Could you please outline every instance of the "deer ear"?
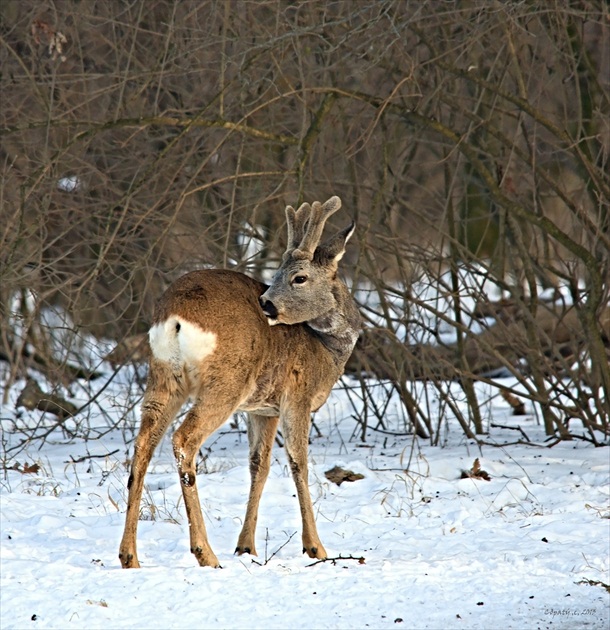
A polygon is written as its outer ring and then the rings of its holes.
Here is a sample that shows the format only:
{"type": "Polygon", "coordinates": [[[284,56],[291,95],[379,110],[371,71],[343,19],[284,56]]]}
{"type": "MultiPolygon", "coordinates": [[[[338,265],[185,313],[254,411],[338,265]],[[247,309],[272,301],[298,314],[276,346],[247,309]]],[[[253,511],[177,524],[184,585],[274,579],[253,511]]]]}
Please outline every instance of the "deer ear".
{"type": "Polygon", "coordinates": [[[348,227],[340,231],[322,246],[324,259],[337,263],[341,260],[345,252],[347,242],[353,234],[356,226],[355,222],[353,222],[348,227]]]}

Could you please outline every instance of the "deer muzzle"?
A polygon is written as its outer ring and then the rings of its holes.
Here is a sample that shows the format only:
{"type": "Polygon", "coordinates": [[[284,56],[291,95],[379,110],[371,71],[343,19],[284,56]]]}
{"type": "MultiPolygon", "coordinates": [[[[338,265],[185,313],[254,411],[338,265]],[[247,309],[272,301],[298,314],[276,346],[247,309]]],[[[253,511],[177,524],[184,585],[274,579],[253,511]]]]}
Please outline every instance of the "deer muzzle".
{"type": "Polygon", "coordinates": [[[261,296],[259,299],[259,303],[265,316],[267,317],[269,325],[274,325],[278,323],[278,311],[276,307],[271,300],[269,300],[261,296]]]}

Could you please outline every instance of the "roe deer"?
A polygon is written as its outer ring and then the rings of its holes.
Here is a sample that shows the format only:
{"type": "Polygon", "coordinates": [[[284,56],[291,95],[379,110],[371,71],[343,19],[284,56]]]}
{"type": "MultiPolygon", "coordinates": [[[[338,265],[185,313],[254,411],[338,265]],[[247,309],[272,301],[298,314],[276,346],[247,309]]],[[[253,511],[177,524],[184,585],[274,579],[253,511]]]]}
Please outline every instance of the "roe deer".
{"type": "Polygon", "coordinates": [[[155,447],[188,397],[194,402],[181,425],[175,432],[172,439],[190,532],[190,548],[201,566],[219,567],[218,559],[209,545],[196,486],[196,457],[201,444],[236,411],[246,411],[251,485],[245,518],[235,552],[256,555],[255,532],[259,502],[270,467],[271,451],[279,422],[282,430],[287,456],[297,491],[301,511],[303,551],[313,558],[328,557],[318,536],[308,484],[308,439],[312,412],[318,409],[326,400],[353,349],[360,330],[360,316],[346,286],[337,278],[337,267],[354,229],[354,223],[319,246],[326,219],[342,206],[336,195],[324,203],[303,204],[297,211],[287,206],[288,245],[270,287],[238,272],[226,270],[205,270],[190,272],[173,283],[158,302],[149,334],[151,353],[148,380],[142,406],[141,428],[136,440],[130,476],[125,527],[118,558],[124,568],[139,567],[136,546],[136,533],[145,474],[155,447]]]}

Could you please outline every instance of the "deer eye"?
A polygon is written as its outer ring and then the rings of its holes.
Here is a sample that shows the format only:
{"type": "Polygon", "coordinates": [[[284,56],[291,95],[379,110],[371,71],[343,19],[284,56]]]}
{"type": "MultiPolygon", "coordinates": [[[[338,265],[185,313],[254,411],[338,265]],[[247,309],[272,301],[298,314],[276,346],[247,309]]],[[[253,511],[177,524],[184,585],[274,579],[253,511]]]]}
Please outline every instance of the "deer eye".
{"type": "Polygon", "coordinates": [[[307,282],[308,278],[307,276],[303,275],[298,275],[293,278],[293,284],[303,284],[307,282]]]}

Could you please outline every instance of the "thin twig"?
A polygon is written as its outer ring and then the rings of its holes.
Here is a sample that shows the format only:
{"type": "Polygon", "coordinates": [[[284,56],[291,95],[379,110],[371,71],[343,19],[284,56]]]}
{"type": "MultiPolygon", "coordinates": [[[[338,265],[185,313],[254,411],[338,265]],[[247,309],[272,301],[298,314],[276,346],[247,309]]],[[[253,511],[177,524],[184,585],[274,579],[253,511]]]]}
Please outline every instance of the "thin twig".
{"type": "Polygon", "coordinates": [[[102,459],[113,455],[119,452],[118,448],[113,451],[105,454],[93,455],[86,455],[76,459],[74,459],[71,455],[70,458],[71,461],[66,461],[63,463],[70,463],[74,464],[79,463],[91,459],[98,458],[102,459]]]}
{"type": "Polygon", "coordinates": [[[264,566],[268,564],[275,555],[285,547],[296,534],[298,532],[294,531],[288,538],[285,542],[281,545],[267,558],[267,552],[265,552],[266,559],[265,559],[264,563],[259,562],[252,558],[252,562],[260,566],[264,566]]]}
{"type": "Polygon", "coordinates": [[[363,556],[357,557],[351,555],[345,556],[340,555],[337,557],[332,558],[328,557],[323,559],[315,560],[317,561],[305,566],[311,567],[316,565],[322,563],[330,562],[331,564],[336,565],[338,561],[347,560],[353,560],[358,561],[359,564],[365,564],[365,559],[363,556]]]}
{"type": "Polygon", "coordinates": [[[509,430],[518,430],[524,438],[525,440],[529,442],[531,441],[527,435],[521,427],[521,426],[514,427],[506,425],[496,424],[497,423],[492,423],[491,422],[490,427],[495,428],[497,428],[509,430]]]}

